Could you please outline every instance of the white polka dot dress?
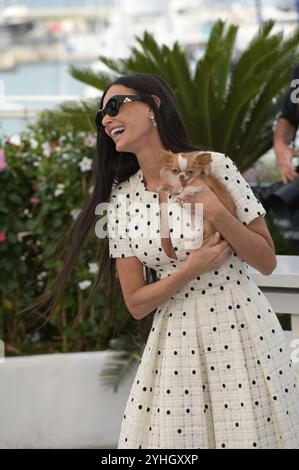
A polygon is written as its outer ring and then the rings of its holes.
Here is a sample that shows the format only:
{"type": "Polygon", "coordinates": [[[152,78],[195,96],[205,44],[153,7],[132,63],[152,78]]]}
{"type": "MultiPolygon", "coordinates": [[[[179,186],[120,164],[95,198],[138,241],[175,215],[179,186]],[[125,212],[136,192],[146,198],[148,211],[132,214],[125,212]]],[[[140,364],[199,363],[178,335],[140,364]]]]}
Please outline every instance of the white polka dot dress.
{"type": "MultiPolygon", "coordinates": [[[[282,328],[269,302],[250,277],[247,270],[248,265],[234,253],[221,268],[201,274],[156,309],[151,330],[130,392],[123,416],[118,444],[118,449],[162,449],[299,448],[299,434],[298,395],[295,375],[282,328]]],[[[180,206],[168,195],[168,219],[171,240],[178,259],[171,258],[163,251],[160,235],[159,194],[145,190],[142,171],[141,169],[124,182],[113,188],[110,201],[114,210],[108,212],[109,248],[111,257],[137,257],[144,265],[156,270],[159,279],[169,276],[185,262],[190,251],[186,250],[183,233],[174,232],[176,221],[171,207],[180,206]]],[[[222,153],[212,153],[212,171],[228,189],[234,200],[239,220],[245,225],[257,217],[266,215],[265,209],[257,199],[231,159],[222,153]]]]}

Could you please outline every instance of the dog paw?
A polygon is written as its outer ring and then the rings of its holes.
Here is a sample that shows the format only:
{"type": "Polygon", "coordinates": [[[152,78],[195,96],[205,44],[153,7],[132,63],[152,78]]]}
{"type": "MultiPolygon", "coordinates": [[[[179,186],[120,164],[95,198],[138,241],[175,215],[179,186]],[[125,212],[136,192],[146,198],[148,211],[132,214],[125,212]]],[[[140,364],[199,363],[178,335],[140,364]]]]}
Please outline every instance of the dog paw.
{"type": "Polygon", "coordinates": [[[183,189],[183,188],[181,184],[175,184],[172,186],[172,190],[173,194],[176,194],[177,195],[181,193],[183,189]]]}
{"type": "Polygon", "coordinates": [[[183,206],[184,201],[184,197],[179,195],[178,194],[175,198],[175,202],[176,202],[181,206],[183,206]]]}

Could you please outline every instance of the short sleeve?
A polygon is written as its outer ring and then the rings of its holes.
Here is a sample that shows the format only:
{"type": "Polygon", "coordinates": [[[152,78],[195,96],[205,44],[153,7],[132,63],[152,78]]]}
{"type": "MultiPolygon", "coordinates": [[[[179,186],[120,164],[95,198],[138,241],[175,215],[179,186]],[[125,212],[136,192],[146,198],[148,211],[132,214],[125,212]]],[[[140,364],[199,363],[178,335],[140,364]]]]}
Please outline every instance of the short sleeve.
{"type": "Polygon", "coordinates": [[[212,172],[224,185],[229,192],[233,199],[236,207],[237,218],[245,225],[246,225],[256,218],[262,216],[263,218],[266,214],[266,211],[262,204],[255,196],[252,190],[242,175],[233,161],[227,156],[221,153],[212,153],[212,164],[211,166],[212,172]]]}
{"type": "Polygon", "coordinates": [[[127,210],[126,195],[121,185],[112,189],[108,207],[107,210],[107,225],[109,245],[109,258],[126,257],[136,256],[135,255],[131,247],[131,242],[128,233],[128,223],[127,210]]]}

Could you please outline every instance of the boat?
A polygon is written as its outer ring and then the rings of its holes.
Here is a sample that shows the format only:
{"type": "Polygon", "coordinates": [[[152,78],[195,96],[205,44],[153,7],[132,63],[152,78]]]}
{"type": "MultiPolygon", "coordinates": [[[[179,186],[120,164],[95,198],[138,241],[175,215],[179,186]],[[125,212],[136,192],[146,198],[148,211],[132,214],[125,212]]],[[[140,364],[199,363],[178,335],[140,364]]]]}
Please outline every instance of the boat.
{"type": "Polygon", "coordinates": [[[34,28],[35,22],[30,16],[30,9],[23,5],[16,5],[3,8],[0,12],[0,31],[6,31],[12,34],[20,35],[26,33],[30,31],[34,28]]]}

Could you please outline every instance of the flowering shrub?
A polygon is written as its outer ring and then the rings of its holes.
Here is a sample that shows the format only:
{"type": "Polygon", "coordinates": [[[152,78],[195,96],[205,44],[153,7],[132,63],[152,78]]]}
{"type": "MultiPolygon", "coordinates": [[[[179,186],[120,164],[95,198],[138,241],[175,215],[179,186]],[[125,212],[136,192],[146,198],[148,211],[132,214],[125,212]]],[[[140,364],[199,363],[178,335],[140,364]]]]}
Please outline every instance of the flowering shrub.
{"type": "Polygon", "coordinates": [[[27,130],[20,135],[14,135],[7,139],[0,140],[0,273],[0,335],[4,340],[8,351],[39,352],[38,348],[28,349],[30,343],[42,344],[36,340],[43,338],[52,339],[49,348],[41,352],[74,350],[101,349],[106,347],[112,335],[112,323],[107,313],[105,293],[105,286],[99,289],[84,320],[78,318],[78,309],[87,297],[98,269],[98,259],[104,241],[91,234],[79,259],[63,298],[48,323],[32,336],[26,325],[28,314],[14,315],[23,307],[28,305],[51,285],[64,260],[54,256],[58,240],[66,226],[71,225],[72,220],[78,216],[82,203],[91,187],[91,172],[95,151],[95,135],[91,133],[74,132],[71,126],[65,125],[64,129],[52,122],[50,114],[44,113],[36,124],[29,126],[27,130]],[[53,337],[56,342],[53,347],[53,337]]]}

